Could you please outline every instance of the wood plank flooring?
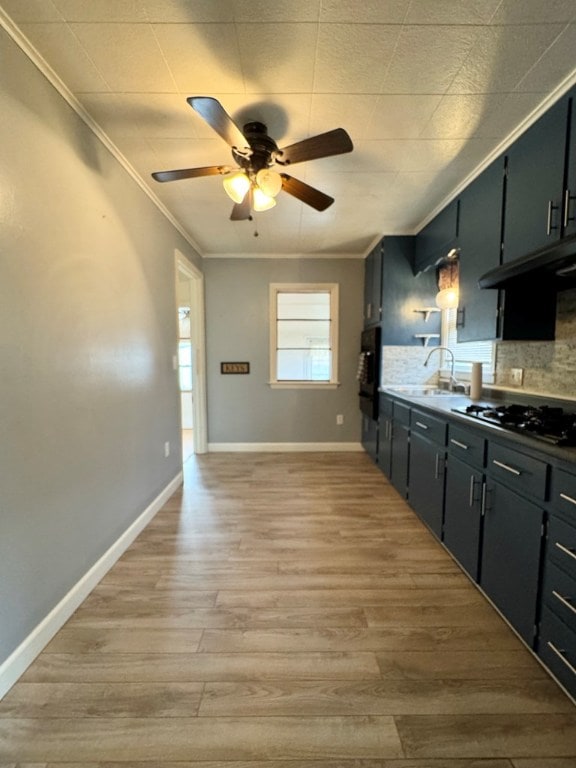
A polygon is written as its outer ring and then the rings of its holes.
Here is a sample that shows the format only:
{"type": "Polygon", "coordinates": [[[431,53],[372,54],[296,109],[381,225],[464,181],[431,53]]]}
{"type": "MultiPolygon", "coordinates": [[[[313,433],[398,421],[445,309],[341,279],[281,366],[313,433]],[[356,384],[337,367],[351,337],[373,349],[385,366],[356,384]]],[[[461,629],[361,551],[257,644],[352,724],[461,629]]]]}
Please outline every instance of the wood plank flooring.
{"type": "Polygon", "coordinates": [[[364,454],[212,454],[187,460],[184,484],[0,703],[0,768],[34,765],[38,768],[364,768],[576,768],[576,707],[556,685],[364,454]]]}

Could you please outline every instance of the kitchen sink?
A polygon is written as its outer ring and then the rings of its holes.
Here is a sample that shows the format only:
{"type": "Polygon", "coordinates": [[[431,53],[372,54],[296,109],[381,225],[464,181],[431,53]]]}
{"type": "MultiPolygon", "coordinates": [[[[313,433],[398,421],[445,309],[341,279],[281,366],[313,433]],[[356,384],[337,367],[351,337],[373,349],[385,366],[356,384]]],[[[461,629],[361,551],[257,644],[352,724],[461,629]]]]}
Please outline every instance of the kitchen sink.
{"type": "Polygon", "coordinates": [[[408,395],[412,397],[443,396],[456,396],[461,397],[465,395],[465,393],[461,391],[453,391],[432,386],[426,386],[416,385],[412,386],[408,385],[402,386],[388,386],[382,387],[386,390],[395,393],[408,395]]]}

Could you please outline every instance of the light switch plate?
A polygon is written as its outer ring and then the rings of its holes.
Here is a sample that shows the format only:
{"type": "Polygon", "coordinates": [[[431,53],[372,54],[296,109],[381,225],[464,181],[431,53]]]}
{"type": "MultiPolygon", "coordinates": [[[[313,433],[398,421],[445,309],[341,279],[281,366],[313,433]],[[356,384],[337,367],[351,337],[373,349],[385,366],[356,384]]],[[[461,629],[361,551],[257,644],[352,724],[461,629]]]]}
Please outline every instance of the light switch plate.
{"type": "Polygon", "coordinates": [[[511,368],[511,381],[512,385],[517,386],[521,386],[523,382],[523,376],[524,370],[521,368],[511,368]]]}

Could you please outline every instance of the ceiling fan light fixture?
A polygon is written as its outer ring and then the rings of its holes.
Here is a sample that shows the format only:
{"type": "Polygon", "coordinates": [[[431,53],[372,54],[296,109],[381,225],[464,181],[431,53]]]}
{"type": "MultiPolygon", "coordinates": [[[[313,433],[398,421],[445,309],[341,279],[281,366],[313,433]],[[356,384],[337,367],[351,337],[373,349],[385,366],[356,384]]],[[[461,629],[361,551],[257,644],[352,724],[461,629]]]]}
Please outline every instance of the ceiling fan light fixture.
{"type": "Polygon", "coordinates": [[[250,181],[247,175],[242,170],[234,173],[225,175],[223,181],[224,188],[229,197],[236,203],[241,203],[243,200],[250,187],[250,181]]]}
{"type": "Polygon", "coordinates": [[[276,206],[276,200],[272,197],[268,195],[256,185],[253,190],[253,211],[260,212],[268,210],[276,206]]]}
{"type": "Polygon", "coordinates": [[[263,193],[269,197],[275,198],[282,189],[282,176],[277,172],[267,168],[265,168],[258,171],[256,175],[256,181],[258,186],[263,193]]]}

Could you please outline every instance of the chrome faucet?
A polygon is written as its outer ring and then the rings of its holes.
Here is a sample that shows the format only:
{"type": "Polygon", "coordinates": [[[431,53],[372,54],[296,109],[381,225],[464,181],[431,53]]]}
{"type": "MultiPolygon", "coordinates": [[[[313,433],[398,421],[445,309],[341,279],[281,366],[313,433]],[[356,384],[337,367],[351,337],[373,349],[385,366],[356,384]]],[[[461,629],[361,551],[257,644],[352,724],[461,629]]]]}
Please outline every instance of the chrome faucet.
{"type": "Polygon", "coordinates": [[[449,389],[453,391],[458,387],[462,387],[465,392],[466,390],[466,385],[460,382],[455,378],[454,373],[455,360],[453,352],[449,347],[443,346],[438,346],[431,349],[424,362],[424,366],[428,366],[429,360],[433,353],[441,350],[450,354],[451,358],[450,370],[449,389]]]}

